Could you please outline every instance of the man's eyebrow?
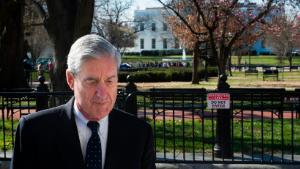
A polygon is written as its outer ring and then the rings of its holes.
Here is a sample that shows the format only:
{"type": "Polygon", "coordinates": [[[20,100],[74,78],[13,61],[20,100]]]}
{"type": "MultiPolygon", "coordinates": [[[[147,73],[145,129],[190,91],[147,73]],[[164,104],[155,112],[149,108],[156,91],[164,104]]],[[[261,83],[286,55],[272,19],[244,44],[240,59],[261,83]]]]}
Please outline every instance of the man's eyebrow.
{"type": "Polygon", "coordinates": [[[111,75],[113,76],[109,76],[108,79],[111,79],[116,78],[116,75],[111,75]]]}
{"type": "Polygon", "coordinates": [[[83,79],[85,80],[97,80],[97,78],[95,77],[89,76],[85,78],[83,79]]]}

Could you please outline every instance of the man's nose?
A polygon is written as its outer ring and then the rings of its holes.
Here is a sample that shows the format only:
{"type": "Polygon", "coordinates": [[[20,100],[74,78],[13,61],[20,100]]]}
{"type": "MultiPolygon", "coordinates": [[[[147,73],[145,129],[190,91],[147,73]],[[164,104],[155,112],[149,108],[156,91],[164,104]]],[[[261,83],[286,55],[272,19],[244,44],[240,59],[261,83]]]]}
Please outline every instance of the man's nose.
{"type": "Polygon", "coordinates": [[[97,84],[96,91],[96,95],[100,97],[104,97],[107,96],[107,90],[105,86],[103,84],[99,84],[98,86],[97,84]]]}

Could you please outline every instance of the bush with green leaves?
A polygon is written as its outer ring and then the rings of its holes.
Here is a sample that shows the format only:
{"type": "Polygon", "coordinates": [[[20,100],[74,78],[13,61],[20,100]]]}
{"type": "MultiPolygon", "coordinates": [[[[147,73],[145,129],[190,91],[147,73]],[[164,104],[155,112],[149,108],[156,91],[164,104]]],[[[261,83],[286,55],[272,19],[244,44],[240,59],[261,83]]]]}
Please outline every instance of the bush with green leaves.
{"type": "MultiPolygon", "coordinates": [[[[192,68],[176,67],[172,68],[152,68],[145,70],[141,70],[133,72],[120,71],[119,76],[119,81],[122,82],[127,82],[126,78],[129,74],[131,76],[134,82],[160,82],[181,81],[191,81],[192,79],[192,68]]],[[[216,67],[212,67],[208,68],[208,77],[217,76],[218,72],[216,67]]],[[[203,79],[205,75],[205,71],[206,70],[203,69],[199,70],[198,75],[201,79],[203,79]]]]}

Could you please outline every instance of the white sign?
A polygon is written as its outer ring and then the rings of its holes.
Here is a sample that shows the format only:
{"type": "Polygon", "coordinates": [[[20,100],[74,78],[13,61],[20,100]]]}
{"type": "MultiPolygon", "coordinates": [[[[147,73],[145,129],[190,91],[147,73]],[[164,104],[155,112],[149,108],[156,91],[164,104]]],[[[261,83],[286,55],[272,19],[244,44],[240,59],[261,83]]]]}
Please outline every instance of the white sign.
{"type": "Polygon", "coordinates": [[[208,108],[213,109],[229,109],[230,107],[230,94],[228,93],[208,93],[207,96],[207,104],[208,108]]]}

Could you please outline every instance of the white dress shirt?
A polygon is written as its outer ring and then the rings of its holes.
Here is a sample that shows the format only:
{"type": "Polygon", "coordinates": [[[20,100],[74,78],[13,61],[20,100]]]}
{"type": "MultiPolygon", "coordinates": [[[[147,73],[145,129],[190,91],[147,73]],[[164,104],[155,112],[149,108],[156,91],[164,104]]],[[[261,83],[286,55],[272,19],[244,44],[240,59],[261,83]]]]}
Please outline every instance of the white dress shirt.
{"type": "MultiPolygon", "coordinates": [[[[84,159],[86,154],[86,149],[88,141],[92,133],[90,129],[88,128],[87,124],[89,120],[87,120],[79,110],[75,102],[74,104],[74,108],[75,120],[79,136],[81,147],[82,152],[84,159]]],[[[102,168],[104,168],[105,157],[106,151],[107,140],[108,132],[108,116],[105,116],[105,117],[98,121],[100,127],[99,128],[98,134],[99,134],[101,142],[102,158],[102,168]]]]}

